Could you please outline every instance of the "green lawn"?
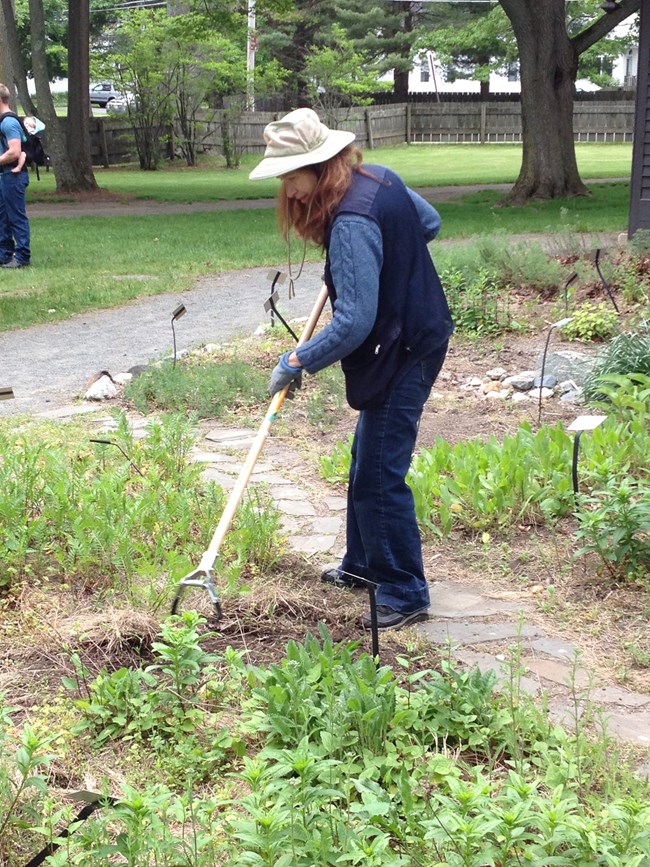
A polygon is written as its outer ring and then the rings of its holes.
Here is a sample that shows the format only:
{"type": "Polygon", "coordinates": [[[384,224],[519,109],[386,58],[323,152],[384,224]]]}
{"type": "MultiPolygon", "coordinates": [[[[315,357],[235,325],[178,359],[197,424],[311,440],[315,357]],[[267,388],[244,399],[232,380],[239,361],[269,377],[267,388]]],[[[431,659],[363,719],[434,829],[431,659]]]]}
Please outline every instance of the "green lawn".
{"type": "MultiPolygon", "coordinates": [[[[84,310],[118,305],[142,295],[186,291],[198,276],[234,269],[283,263],[287,252],[277,232],[274,208],[137,217],[32,218],[33,268],[4,274],[0,286],[0,331],[65,318],[84,310]]],[[[535,203],[519,208],[501,206],[498,192],[485,191],[465,196],[457,202],[436,202],[435,192],[429,196],[442,215],[441,241],[485,234],[554,233],[576,231],[620,232],[626,230],[629,200],[629,183],[593,185],[591,197],[535,203]]],[[[484,183],[514,180],[518,168],[519,148],[507,145],[482,147],[460,146],[406,146],[373,152],[371,157],[393,165],[413,187],[457,182],[484,183]]],[[[248,156],[241,170],[176,168],[147,173],[131,169],[113,169],[97,172],[100,185],[160,201],[201,201],[274,195],[278,181],[254,183],[247,180],[247,173],[258,158],[248,156]]],[[[629,173],[630,146],[621,145],[584,145],[577,148],[584,177],[624,176],[629,173]]],[[[31,181],[29,197],[54,188],[53,173],[43,173],[41,182],[31,181]]],[[[453,258],[453,253],[434,243],[432,249],[441,266],[453,258]]],[[[308,257],[315,258],[321,254],[312,248],[308,257]]]]}
{"type": "MultiPolygon", "coordinates": [[[[98,185],[114,192],[163,201],[191,202],[275,197],[278,186],[278,180],[252,182],[248,178],[248,173],[259,162],[260,156],[244,155],[241,169],[229,170],[221,167],[217,159],[210,160],[207,167],[189,168],[178,162],[154,172],[144,172],[134,167],[124,168],[94,169],[98,185]]],[[[411,187],[422,187],[488,183],[510,183],[516,180],[521,160],[521,146],[505,145],[416,145],[377,149],[365,153],[366,162],[381,162],[398,172],[411,187]]],[[[629,178],[631,166],[631,144],[577,144],[576,151],[579,168],[584,178],[629,178]]],[[[52,172],[42,174],[41,182],[32,182],[29,193],[31,201],[37,201],[44,194],[51,195],[55,188],[52,172]]]]}

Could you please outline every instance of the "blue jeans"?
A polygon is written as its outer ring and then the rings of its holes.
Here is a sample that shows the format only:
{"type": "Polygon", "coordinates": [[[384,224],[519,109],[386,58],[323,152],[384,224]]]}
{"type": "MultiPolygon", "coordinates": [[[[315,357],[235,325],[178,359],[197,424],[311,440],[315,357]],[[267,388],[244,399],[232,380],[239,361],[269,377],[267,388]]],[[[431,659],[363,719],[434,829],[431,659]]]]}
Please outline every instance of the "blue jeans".
{"type": "Polygon", "coordinates": [[[0,262],[5,262],[11,259],[14,254],[18,262],[25,264],[30,263],[30,227],[26,212],[26,190],[29,183],[29,178],[27,170],[16,173],[9,171],[3,171],[1,176],[0,193],[0,262]]]}
{"type": "Polygon", "coordinates": [[[378,583],[377,603],[407,613],[428,607],[430,600],[423,567],[420,535],[416,520],[413,496],[405,480],[410,464],[423,408],[443,364],[447,349],[446,343],[440,350],[416,364],[397,385],[383,404],[377,408],[360,412],[352,447],[352,459],[349,478],[347,520],[347,549],[342,562],[342,569],[378,583]]]}

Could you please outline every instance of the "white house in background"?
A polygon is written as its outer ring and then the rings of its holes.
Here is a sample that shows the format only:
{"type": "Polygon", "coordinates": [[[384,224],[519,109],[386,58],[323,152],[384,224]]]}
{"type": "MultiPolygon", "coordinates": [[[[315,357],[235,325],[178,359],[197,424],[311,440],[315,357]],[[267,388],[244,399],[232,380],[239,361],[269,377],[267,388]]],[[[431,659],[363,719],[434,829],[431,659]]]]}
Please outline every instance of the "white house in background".
{"type": "MultiPolygon", "coordinates": [[[[458,78],[447,82],[445,69],[436,62],[433,52],[423,52],[418,58],[409,75],[409,92],[418,93],[479,93],[480,82],[458,78]]],[[[612,76],[620,87],[633,90],[636,86],[638,62],[638,42],[629,47],[626,54],[615,61],[612,70],[612,76]]],[[[519,93],[521,88],[517,63],[513,63],[507,75],[501,75],[494,73],[490,74],[489,87],[491,93],[519,93]]],[[[601,89],[587,79],[577,79],[576,84],[577,91],[593,91],[601,89]]],[[[618,35],[623,35],[629,32],[632,23],[626,21],[618,26],[618,35]]]]}
{"type": "MultiPolygon", "coordinates": [[[[464,78],[456,78],[452,81],[446,80],[446,70],[436,62],[432,53],[428,52],[419,58],[409,74],[409,92],[416,93],[474,93],[480,93],[480,82],[464,78]]],[[[507,75],[491,73],[489,80],[489,89],[491,93],[519,93],[521,89],[518,64],[513,62],[507,75]]],[[[600,90],[598,86],[586,79],[578,79],[575,87],[579,91],[589,91],[600,90]]],[[[623,75],[619,78],[614,71],[614,77],[623,85],[623,75]]]]}

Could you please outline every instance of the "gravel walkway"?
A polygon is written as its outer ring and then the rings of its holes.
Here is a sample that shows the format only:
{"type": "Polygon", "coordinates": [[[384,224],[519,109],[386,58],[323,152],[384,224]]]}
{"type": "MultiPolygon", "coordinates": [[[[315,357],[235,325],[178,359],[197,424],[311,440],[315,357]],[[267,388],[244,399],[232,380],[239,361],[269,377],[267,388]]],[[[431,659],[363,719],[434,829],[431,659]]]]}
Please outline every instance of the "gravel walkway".
{"type": "MultiPolygon", "coordinates": [[[[85,387],[91,375],[106,369],[113,375],[172,353],[171,313],[180,302],[185,304],[188,313],[175,324],[178,353],[200,342],[210,343],[224,341],[243,333],[251,333],[259,324],[270,321],[263,307],[270,285],[267,275],[270,268],[255,268],[200,278],[191,293],[148,296],[121,307],[78,314],[63,322],[42,325],[0,334],[0,386],[12,386],[17,399],[0,402],[0,416],[45,411],[65,406],[85,392],[85,387]]],[[[323,263],[306,263],[294,298],[288,302],[286,284],[280,288],[279,310],[289,319],[309,315],[321,285],[323,263]]],[[[286,265],[279,264],[278,270],[286,270],[286,265]]]]}

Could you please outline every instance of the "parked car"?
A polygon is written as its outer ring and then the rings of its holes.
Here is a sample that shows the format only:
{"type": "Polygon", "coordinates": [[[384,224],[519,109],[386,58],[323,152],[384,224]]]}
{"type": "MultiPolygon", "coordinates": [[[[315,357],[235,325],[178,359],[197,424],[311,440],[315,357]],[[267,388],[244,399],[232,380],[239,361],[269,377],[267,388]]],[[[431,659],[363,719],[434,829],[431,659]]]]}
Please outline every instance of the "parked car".
{"type": "Polygon", "coordinates": [[[114,100],[123,98],[121,92],[115,89],[112,83],[105,82],[100,84],[95,85],[90,88],[90,99],[91,105],[98,105],[103,108],[114,100]]]}

